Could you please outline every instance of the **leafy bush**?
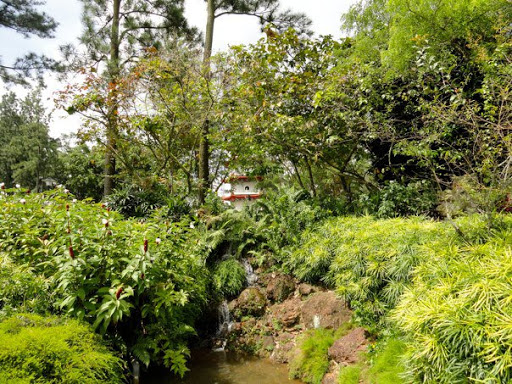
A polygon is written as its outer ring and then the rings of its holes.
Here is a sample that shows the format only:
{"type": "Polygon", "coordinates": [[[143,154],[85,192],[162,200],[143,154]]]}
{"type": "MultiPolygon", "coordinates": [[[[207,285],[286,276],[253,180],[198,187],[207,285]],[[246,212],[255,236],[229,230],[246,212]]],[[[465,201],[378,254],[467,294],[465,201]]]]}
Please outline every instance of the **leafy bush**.
{"type": "Polygon", "coordinates": [[[113,209],[121,213],[126,217],[147,217],[151,215],[155,209],[160,208],[166,205],[167,192],[163,186],[157,184],[149,188],[143,188],[137,185],[126,185],[121,188],[115,190],[112,194],[108,196],[107,201],[108,205],[113,209]]]}
{"type": "Polygon", "coordinates": [[[404,291],[411,283],[415,268],[432,259],[450,256],[458,246],[485,243],[496,231],[501,231],[503,237],[512,227],[512,219],[502,215],[498,221],[493,232],[489,232],[486,219],[479,216],[472,216],[458,219],[451,223],[433,221],[415,217],[378,220],[371,217],[357,217],[336,218],[328,220],[316,230],[304,232],[300,243],[294,249],[287,263],[292,271],[301,279],[312,282],[322,281],[332,287],[349,302],[360,322],[364,325],[372,327],[386,320],[385,316],[396,304],[404,291]]]}
{"type": "Polygon", "coordinates": [[[418,218],[378,220],[370,217],[348,217],[328,220],[318,230],[306,232],[300,245],[295,249],[289,261],[291,268],[300,279],[315,282],[322,280],[331,286],[336,287],[338,293],[344,297],[356,311],[362,323],[366,325],[373,325],[379,322],[382,316],[393,307],[411,278],[414,267],[431,254],[433,248],[440,246],[444,247],[444,241],[448,241],[446,234],[449,229],[446,224],[438,223],[418,218]]]}
{"type": "Polygon", "coordinates": [[[110,352],[101,342],[98,336],[93,333],[89,326],[84,325],[75,320],[63,320],[53,317],[42,317],[31,314],[19,314],[0,321],[0,368],[0,383],[64,383],[69,384],[122,383],[123,372],[121,360],[110,352]]]}
{"type": "Polygon", "coordinates": [[[244,267],[236,260],[232,258],[219,262],[216,267],[213,274],[213,280],[214,288],[223,296],[228,296],[233,297],[240,293],[246,284],[246,273],[244,267]]]}
{"type": "Polygon", "coordinates": [[[187,354],[186,338],[195,331],[192,327],[206,298],[208,272],[205,267],[196,235],[185,223],[166,224],[149,218],[143,223],[132,220],[124,220],[121,215],[97,204],[75,201],[63,191],[55,191],[43,194],[22,195],[18,192],[8,191],[9,195],[0,196],[0,222],[9,223],[0,227],[0,252],[6,252],[15,264],[29,266],[34,273],[47,279],[59,302],[52,302],[70,315],[90,322],[101,332],[114,339],[118,347],[147,365],[151,361],[164,362],[181,374],[185,369],[183,357],[187,354]]]}
{"type": "Polygon", "coordinates": [[[428,182],[415,182],[404,185],[393,181],[386,184],[382,189],[375,193],[368,195],[361,195],[358,202],[356,203],[355,212],[360,213],[372,214],[380,218],[390,218],[403,216],[420,215],[426,215],[430,216],[435,215],[436,207],[438,203],[438,199],[437,194],[433,187],[428,182]]]}
{"type": "Polygon", "coordinates": [[[334,342],[335,339],[333,330],[321,329],[314,329],[305,334],[299,345],[299,354],[294,357],[290,364],[290,377],[300,379],[309,384],[320,384],[329,367],[328,349],[334,342]]]}
{"type": "Polygon", "coordinates": [[[512,341],[512,331],[510,325],[512,321],[512,268],[511,231],[506,231],[487,244],[456,248],[449,254],[439,256],[418,268],[412,285],[403,296],[392,317],[398,326],[409,336],[407,358],[407,370],[410,377],[421,382],[454,383],[464,382],[507,383],[512,379],[512,351],[509,346],[512,341]]]}
{"type": "Polygon", "coordinates": [[[53,298],[49,283],[44,277],[36,275],[29,266],[23,265],[17,265],[11,261],[9,257],[4,253],[0,253],[0,314],[7,314],[13,312],[34,312],[43,314],[47,312],[51,309],[53,298]]]}

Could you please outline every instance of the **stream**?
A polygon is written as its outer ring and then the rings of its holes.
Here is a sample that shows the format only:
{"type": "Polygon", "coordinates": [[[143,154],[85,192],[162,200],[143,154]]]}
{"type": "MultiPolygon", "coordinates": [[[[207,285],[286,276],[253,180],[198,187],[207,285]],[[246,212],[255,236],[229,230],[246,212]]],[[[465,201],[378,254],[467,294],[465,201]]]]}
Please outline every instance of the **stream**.
{"type": "Polygon", "coordinates": [[[214,352],[207,350],[200,350],[193,353],[189,365],[190,370],[183,379],[177,378],[168,372],[154,372],[148,375],[141,380],[141,384],[284,384],[288,383],[293,384],[300,384],[300,381],[288,379],[287,366],[282,364],[273,363],[267,359],[262,359],[230,352],[214,352]]]}

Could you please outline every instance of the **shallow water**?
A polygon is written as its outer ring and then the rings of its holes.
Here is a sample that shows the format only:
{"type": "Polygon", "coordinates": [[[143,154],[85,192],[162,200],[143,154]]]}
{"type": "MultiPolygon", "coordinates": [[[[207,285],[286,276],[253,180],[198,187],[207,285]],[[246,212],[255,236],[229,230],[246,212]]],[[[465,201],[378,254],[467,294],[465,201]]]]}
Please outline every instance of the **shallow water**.
{"type": "Polygon", "coordinates": [[[154,373],[145,377],[141,380],[141,384],[287,384],[298,384],[302,382],[288,379],[287,365],[272,363],[267,359],[263,359],[227,352],[198,351],[193,354],[192,359],[188,366],[190,370],[183,379],[177,378],[168,373],[164,372],[154,373]]]}

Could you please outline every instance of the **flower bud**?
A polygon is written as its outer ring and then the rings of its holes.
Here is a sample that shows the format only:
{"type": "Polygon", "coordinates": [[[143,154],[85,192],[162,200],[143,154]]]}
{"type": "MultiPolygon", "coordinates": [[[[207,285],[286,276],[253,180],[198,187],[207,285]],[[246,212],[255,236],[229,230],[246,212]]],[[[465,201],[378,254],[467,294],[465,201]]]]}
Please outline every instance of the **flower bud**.
{"type": "Polygon", "coordinates": [[[115,295],[117,300],[118,299],[119,299],[122,292],[123,292],[123,288],[121,285],[116,291],[115,295]]]}
{"type": "Polygon", "coordinates": [[[22,198],[21,200],[20,198],[20,203],[23,204],[27,203],[26,202],[26,200],[22,198]]]}
{"type": "Polygon", "coordinates": [[[158,246],[161,242],[161,239],[158,237],[158,239],[157,237],[155,241],[156,243],[158,246]]]}
{"type": "Polygon", "coordinates": [[[144,239],[144,247],[143,245],[144,252],[145,254],[148,250],[148,240],[146,239],[144,239]]]}
{"type": "Polygon", "coordinates": [[[66,203],[66,211],[69,211],[69,207],[70,208],[68,203],[67,205],[66,203]]]}
{"type": "Polygon", "coordinates": [[[72,259],[76,258],[75,257],[74,251],[72,246],[70,244],[69,249],[69,254],[71,258],[72,259]]]}
{"type": "Polygon", "coordinates": [[[104,218],[103,220],[102,218],[102,224],[106,227],[104,228],[108,228],[109,224],[109,221],[108,220],[104,218]]]}

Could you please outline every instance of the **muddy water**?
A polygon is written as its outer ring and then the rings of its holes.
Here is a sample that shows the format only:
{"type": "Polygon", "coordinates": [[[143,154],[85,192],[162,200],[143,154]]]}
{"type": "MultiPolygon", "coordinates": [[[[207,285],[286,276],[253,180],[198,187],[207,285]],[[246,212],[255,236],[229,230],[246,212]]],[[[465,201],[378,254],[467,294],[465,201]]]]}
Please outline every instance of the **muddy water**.
{"type": "Polygon", "coordinates": [[[192,359],[189,365],[190,370],[182,380],[167,373],[162,372],[153,374],[142,379],[140,384],[288,384],[298,384],[302,382],[288,379],[287,369],[286,365],[272,363],[267,359],[262,359],[226,352],[222,352],[200,351],[193,354],[192,359]]]}

